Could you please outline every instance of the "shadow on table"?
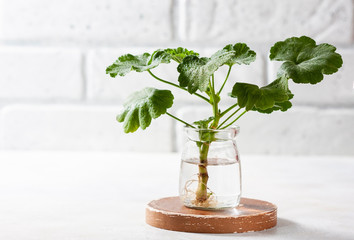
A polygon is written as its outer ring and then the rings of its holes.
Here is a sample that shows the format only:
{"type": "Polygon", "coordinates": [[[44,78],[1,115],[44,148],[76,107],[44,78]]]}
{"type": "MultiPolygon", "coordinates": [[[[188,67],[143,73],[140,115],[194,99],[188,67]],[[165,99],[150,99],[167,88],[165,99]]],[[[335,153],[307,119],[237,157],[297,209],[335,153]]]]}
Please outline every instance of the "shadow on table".
{"type": "Polygon", "coordinates": [[[239,233],[231,234],[210,234],[190,233],[170,231],[156,228],[148,226],[147,231],[145,238],[147,240],[173,239],[184,240],[186,239],[191,240],[197,240],[204,239],[202,240],[231,239],[235,239],[236,236],[239,239],[248,239],[256,240],[261,239],[284,240],[299,240],[299,239],[303,240],[307,239],[316,240],[353,240],[353,236],[344,236],[339,233],[330,232],[331,229],[326,230],[326,229],[311,228],[292,221],[286,219],[278,218],[278,223],[276,227],[271,229],[258,232],[239,233]]]}
{"type": "MultiPolygon", "coordinates": [[[[238,234],[237,235],[243,238],[253,238],[260,239],[263,237],[267,238],[268,237],[272,237],[272,239],[288,239],[286,240],[295,239],[309,239],[332,240],[334,239],[339,240],[353,240],[353,238],[348,236],[339,236],[338,233],[331,233],[329,228],[327,232],[327,230],[321,229],[312,229],[308,227],[286,219],[278,218],[278,223],[276,227],[268,230],[257,232],[253,232],[238,234]]],[[[235,236],[235,234],[223,234],[219,235],[213,234],[215,236],[235,236]]]]}

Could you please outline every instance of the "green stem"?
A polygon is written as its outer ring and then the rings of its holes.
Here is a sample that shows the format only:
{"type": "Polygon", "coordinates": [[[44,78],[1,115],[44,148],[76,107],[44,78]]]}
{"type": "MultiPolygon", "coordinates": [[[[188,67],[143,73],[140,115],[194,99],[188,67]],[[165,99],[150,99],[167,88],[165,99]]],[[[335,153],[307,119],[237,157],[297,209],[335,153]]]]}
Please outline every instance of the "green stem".
{"type": "Polygon", "coordinates": [[[232,117],[240,110],[242,109],[240,108],[238,108],[238,109],[223,121],[217,128],[218,129],[220,129],[222,126],[223,125],[232,117]]]}
{"type": "Polygon", "coordinates": [[[215,93],[215,84],[214,73],[212,76],[212,80],[211,85],[212,85],[213,93],[215,93]]]}
{"type": "Polygon", "coordinates": [[[242,113],[234,120],[229,124],[222,128],[220,129],[224,129],[230,126],[240,118],[240,117],[244,115],[247,111],[246,110],[242,113]]]}
{"type": "MultiPolygon", "coordinates": [[[[179,85],[173,83],[162,79],[153,74],[150,70],[147,70],[151,76],[155,78],[157,80],[170,85],[178,88],[188,92],[188,90],[184,88],[179,86],[179,85]]],[[[197,93],[192,93],[195,95],[208,102],[209,104],[210,102],[210,100],[203,96],[197,93]]]]}
{"type": "Polygon", "coordinates": [[[212,95],[211,93],[211,98],[213,105],[213,110],[214,118],[213,122],[210,127],[211,129],[215,129],[217,127],[220,117],[220,115],[218,107],[218,102],[215,91],[214,79],[214,75],[213,73],[211,84],[209,81],[209,86],[211,87],[212,95]]]}
{"type": "Polygon", "coordinates": [[[207,159],[210,143],[208,143],[204,142],[201,147],[200,150],[200,163],[198,166],[199,171],[198,178],[198,187],[196,193],[196,201],[201,203],[206,201],[208,198],[208,192],[207,183],[209,178],[207,168],[208,161],[207,159]]]}
{"type": "Polygon", "coordinates": [[[238,106],[238,103],[235,104],[231,106],[220,114],[220,118],[224,116],[224,115],[235,107],[238,106]]]}
{"type": "Polygon", "coordinates": [[[220,94],[222,91],[227,81],[230,74],[231,70],[232,67],[230,66],[226,77],[223,83],[223,84],[217,94],[217,95],[221,95],[220,94]]]}
{"type": "MultiPolygon", "coordinates": [[[[198,174],[198,186],[196,192],[196,202],[201,203],[203,203],[207,201],[209,197],[208,193],[208,189],[207,185],[209,177],[207,168],[208,162],[208,155],[209,149],[211,142],[203,142],[200,148],[200,155],[199,159],[200,163],[198,166],[199,173],[198,174]]],[[[217,127],[220,117],[219,115],[218,102],[215,92],[215,87],[214,76],[213,74],[210,82],[209,80],[209,85],[211,92],[211,101],[213,104],[213,108],[214,118],[213,122],[210,126],[210,129],[214,129],[217,127]]]]}
{"type": "Polygon", "coordinates": [[[181,119],[180,119],[177,117],[167,112],[166,113],[167,115],[180,122],[192,128],[196,128],[194,126],[186,122],[181,119]]]}

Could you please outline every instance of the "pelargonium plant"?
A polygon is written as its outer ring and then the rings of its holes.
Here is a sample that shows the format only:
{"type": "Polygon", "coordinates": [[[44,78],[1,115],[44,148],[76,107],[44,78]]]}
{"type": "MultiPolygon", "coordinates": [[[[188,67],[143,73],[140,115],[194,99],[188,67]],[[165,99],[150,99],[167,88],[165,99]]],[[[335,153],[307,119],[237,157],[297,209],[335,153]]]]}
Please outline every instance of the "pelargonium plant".
{"type": "MultiPolygon", "coordinates": [[[[250,111],[269,114],[275,111],[286,111],[293,106],[290,101],[293,97],[288,84],[289,80],[299,84],[315,84],[321,82],[325,75],[334,74],[342,65],[342,59],[334,46],[325,43],[317,45],[314,40],[306,36],[289,38],[284,41],[277,42],[270,50],[269,60],[283,62],[278,71],[275,80],[265,86],[260,87],[253,84],[242,82],[236,82],[228,95],[235,101],[225,109],[220,109],[219,104],[226,83],[229,79],[231,69],[235,66],[244,64],[249,66],[256,58],[256,53],[244,43],[229,44],[209,57],[200,57],[198,53],[181,47],[174,49],[159,49],[151,53],[144,53],[140,55],[127,54],[122,56],[106,69],[106,73],[113,77],[119,76],[123,77],[131,71],[142,72],[146,71],[156,80],[175,87],[177,91],[185,91],[198,98],[202,99],[211,109],[210,117],[206,119],[196,119],[193,123],[189,123],[175,116],[168,111],[173,105],[174,96],[170,90],[164,90],[148,87],[134,93],[125,101],[123,110],[117,117],[117,121],[122,122],[125,133],[131,133],[140,128],[144,130],[150,126],[152,120],[165,114],[191,128],[204,129],[226,129],[235,123],[241,116],[250,111]],[[162,64],[167,64],[173,61],[177,62],[178,80],[165,80],[155,75],[152,70],[162,64]],[[228,66],[228,71],[224,79],[217,81],[213,74],[222,66],[228,66]]],[[[207,190],[208,175],[207,168],[207,160],[209,148],[213,141],[213,135],[210,131],[209,134],[202,134],[198,143],[200,158],[198,188],[195,194],[195,200],[200,203],[207,202],[209,197],[207,190]]]]}

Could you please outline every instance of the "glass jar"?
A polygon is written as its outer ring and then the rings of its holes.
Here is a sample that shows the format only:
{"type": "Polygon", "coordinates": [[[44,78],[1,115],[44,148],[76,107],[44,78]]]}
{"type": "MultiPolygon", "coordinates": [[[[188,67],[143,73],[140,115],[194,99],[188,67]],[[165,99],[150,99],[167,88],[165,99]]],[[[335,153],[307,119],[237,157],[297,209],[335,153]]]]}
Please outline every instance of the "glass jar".
{"type": "Polygon", "coordinates": [[[223,130],[199,129],[185,127],[185,130],[188,140],[185,145],[182,153],[180,174],[179,183],[179,194],[181,199],[186,207],[207,210],[215,210],[227,208],[232,208],[238,206],[241,195],[241,174],[240,161],[235,139],[239,131],[239,127],[233,127],[223,130]]]}

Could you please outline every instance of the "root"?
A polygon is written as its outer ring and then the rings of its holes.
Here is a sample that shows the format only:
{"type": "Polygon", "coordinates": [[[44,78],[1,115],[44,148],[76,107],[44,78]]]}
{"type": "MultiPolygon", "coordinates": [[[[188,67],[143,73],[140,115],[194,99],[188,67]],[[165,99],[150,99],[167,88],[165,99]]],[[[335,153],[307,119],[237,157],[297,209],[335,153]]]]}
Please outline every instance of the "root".
{"type": "Polygon", "coordinates": [[[203,200],[197,199],[196,196],[196,191],[191,189],[191,187],[192,183],[197,182],[198,184],[198,180],[190,180],[185,183],[184,190],[185,193],[183,199],[189,199],[190,203],[196,207],[207,208],[213,208],[217,206],[217,201],[215,193],[208,187],[206,185],[206,187],[208,191],[208,195],[207,199],[203,200]]]}

